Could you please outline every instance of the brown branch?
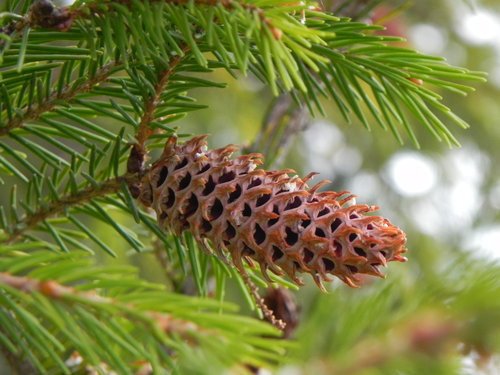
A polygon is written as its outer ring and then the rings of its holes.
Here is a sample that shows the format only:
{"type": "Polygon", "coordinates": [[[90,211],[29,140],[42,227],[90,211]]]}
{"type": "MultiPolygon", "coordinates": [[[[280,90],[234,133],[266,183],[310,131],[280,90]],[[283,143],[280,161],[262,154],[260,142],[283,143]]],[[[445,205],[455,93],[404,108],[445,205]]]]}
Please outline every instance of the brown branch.
{"type": "MultiPolygon", "coordinates": [[[[161,95],[168,84],[169,79],[182,60],[183,56],[177,56],[171,59],[166,69],[159,73],[157,82],[154,87],[154,93],[144,104],[144,111],[141,118],[136,135],[137,142],[131,148],[127,164],[127,172],[131,174],[142,174],[143,172],[146,156],[148,152],[146,149],[146,142],[155,131],[150,126],[151,122],[155,120],[155,112],[161,100],[161,95]]],[[[139,196],[141,188],[139,181],[128,182],[128,187],[131,193],[132,197],[136,198],[139,196]]],[[[183,46],[182,50],[184,54],[189,50],[189,46],[183,46]]]]}
{"type": "Polygon", "coordinates": [[[68,207],[82,204],[95,198],[100,197],[117,192],[120,188],[122,183],[131,184],[139,181],[139,175],[133,174],[126,174],[103,182],[96,186],[91,186],[85,189],[53,201],[50,205],[24,217],[15,227],[10,233],[8,237],[2,242],[7,243],[11,243],[15,241],[27,231],[34,228],[41,222],[64,211],[68,207]]]}
{"type": "Polygon", "coordinates": [[[251,279],[249,275],[244,268],[240,268],[242,269],[238,269],[243,281],[247,288],[250,294],[253,298],[257,306],[261,311],[265,319],[272,325],[276,328],[283,332],[285,330],[286,324],[285,322],[281,320],[276,318],[273,311],[267,306],[264,300],[259,293],[258,287],[255,284],[251,279]]]}
{"type": "MultiPolygon", "coordinates": [[[[155,90],[154,95],[149,98],[145,103],[144,108],[144,112],[141,118],[136,136],[138,148],[140,152],[145,152],[145,144],[148,139],[153,133],[153,131],[150,127],[150,123],[155,120],[155,110],[160,103],[161,95],[168,84],[169,79],[182,60],[182,56],[175,56],[170,61],[167,68],[158,74],[158,80],[154,88],[155,90]]],[[[183,53],[185,53],[190,49],[185,45],[182,49],[183,53]]]]}
{"type": "Polygon", "coordinates": [[[286,93],[275,99],[270,105],[263,121],[258,135],[250,145],[242,149],[242,154],[256,152],[266,155],[266,167],[271,168],[279,166],[286,155],[294,140],[301,132],[305,131],[310,124],[310,117],[306,107],[299,106],[295,103],[290,95],[286,93]]]}
{"type": "Polygon", "coordinates": [[[37,119],[44,113],[52,110],[60,101],[64,101],[68,102],[75,98],[79,94],[88,92],[96,85],[106,80],[109,76],[115,72],[115,68],[119,66],[116,62],[112,62],[105,65],[90,79],[81,83],[75,87],[64,90],[59,94],[57,92],[53,92],[48,99],[48,100],[35,107],[29,109],[21,116],[15,117],[7,123],[5,127],[0,127],[0,136],[5,136],[13,129],[21,127],[27,121],[32,121],[37,119]]]}

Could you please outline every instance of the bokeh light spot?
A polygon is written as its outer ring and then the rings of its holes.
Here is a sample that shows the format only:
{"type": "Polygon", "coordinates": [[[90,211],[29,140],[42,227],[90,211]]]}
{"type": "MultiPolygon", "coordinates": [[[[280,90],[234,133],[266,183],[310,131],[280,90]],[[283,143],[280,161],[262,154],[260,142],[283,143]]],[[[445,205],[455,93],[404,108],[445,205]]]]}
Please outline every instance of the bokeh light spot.
{"type": "Polygon", "coordinates": [[[433,161],[429,158],[414,152],[401,152],[394,155],[389,161],[387,165],[387,175],[390,181],[391,185],[399,194],[412,197],[419,196],[429,193],[435,187],[437,180],[437,171],[433,161]]]}
{"type": "Polygon", "coordinates": [[[500,37],[500,17],[491,12],[483,10],[478,10],[477,12],[466,14],[457,29],[464,39],[470,43],[479,44],[485,44],[497,42],[500,37]]]}

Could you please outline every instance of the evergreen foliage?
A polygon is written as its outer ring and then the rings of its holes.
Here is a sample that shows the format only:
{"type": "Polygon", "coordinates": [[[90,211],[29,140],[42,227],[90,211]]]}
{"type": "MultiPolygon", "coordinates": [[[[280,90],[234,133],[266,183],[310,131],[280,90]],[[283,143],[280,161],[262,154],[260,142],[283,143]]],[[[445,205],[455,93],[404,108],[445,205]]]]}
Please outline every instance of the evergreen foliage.
{"type": "MultiPolygon", "coordinates": [[[[378,35],[381,27],[359,21],[381,1],[342,1],[332,14],[310,1],[266,0],[131,0],[77,1],[68,6],[55,6],[49,1],[8,0],[3,3],[0,15],[0,184],[0,346],[11,368],[19,373],[137,373],[218,374],[230,369],[235,373],[251,373],[252,368],[274,368],[309,355],[305,349],[336,353],[332,358],[339,373],[353,373],[366,364],[345,360],[341,351],[363,352],[371,343],[352,345],[363,330],[379,331],[404,319],[432,298],[452,299],[456,308],[450,317],[445,308],[429,312],[436,327],[445,327],[442,340],[496,348],[499,340],[479,322],[463,327],[460,321],[473,314],[457,295],[464,289],[476,296],[482,313],[499,318],[497,268],[485,271],[479,279],[461,280],[453,291],[434,283],[414,301],[411,286],[400,287],[393,280],[373,294],[334,293],[317,302],[316,317],[301,327],[306,333],[298,343],[279,339],[279,329],[237,311],[239,307],[224,300],[228,282],[236,284],[251,308],[261,315],[261,304],[254,285],[267,286],[260,273],[249,268],[247,279],[235,269],[202,250],[190,234],[180,237],[162,230],[152,213],[137,203],[135,189],[149,163],[171,135],[186,136],[175,124],[192,111],[207,108],[189,96],[194,89],[219,90],[226,84],[212,81],[214,71],[223,69],[236,78],[250,74],[265,83],[275,96],[288,92],[295,102],[313,113],[322,113],[326,97],[349,122],[356,121],[369,130],[376,123],[402,143],[407,139],[419,146],[414,127],[425,127],[436,139],[451,145],[459,145],[448,126],[468,127],[466,123],[443,103],[442,91],[465,95],[474,90],[468,83],[485,81],[482,73],[448,65],[442,58],[422,54],[397,44],[401,38],[378,35]],[[138,257],[153,253],[171,275],[166,285],[146,281],[132,265],[108,265],[95,259],[127,256],[107,243],[111,231],[125,240],[138,257]],[[325,319],[334,320],[332,343],[319,349],[307,344],[325,319]],[[184,295],[177,282],[191,276],[197,296],[184,295]],[[362,315],[366,305],[380,311],[373,321],[362,315]],[[364,3],[350,18],[341,15],[350,5],[364,3]],[[407,306],[393,318],[390,313],[396,304],[407,306]],[[359,321],[359,332],[348,331],[345,327],[357,325],[347,319],[359,321]],[[349,300],[350,311],[336,311],[349,300]],[[477,330],[484,334],[479,344],[477,330]]],[[[274,284],[296,288],[289,280],[272,275],[274,284]]],[[[436,360],[427,365],[450,369],[453,365],[436,360]]],[[[414,372],[417,360],[402,364],[414,372]]],[[[419,345],[411,342],[404,350],[410,351],[419,345]]],[[[403,337],[413,327],[401,328],[403,337]]]]}

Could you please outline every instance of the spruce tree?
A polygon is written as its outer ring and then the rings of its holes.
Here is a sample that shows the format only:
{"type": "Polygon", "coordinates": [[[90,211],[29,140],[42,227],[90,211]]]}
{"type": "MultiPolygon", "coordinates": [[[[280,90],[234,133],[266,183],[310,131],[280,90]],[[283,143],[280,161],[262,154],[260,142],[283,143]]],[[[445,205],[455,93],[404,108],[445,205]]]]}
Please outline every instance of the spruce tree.
{"type": "Polygon", "coordinates": [[[457,373],[458,347],[491,352],[499,345],[494,333],[481,326],[478,311],[490,320],[498,316],[498,268],[462,256],[443,266],[454,270],[466,264],[470,270],[442,286],[433,278],[419,295],[403,285],[405,264],[397,266],[400,274],[373,282],[368,292],[343,287],[319,296],[308,313],[314,318],[301,325],[292,291],[311,279],[324,291],[339,280],[354,288],[372,282],[366,276],[384,276],[382,266],[412,258],[403,229],[383,217],[383,208],[356,203],[350,192],[321,189],[325,183],[310,184],[313,173],[301,178],[290,169],[276,169],[292,137],[299,137],[305,117],[325,114],[324,106],[333,106],[347,123],[354,122],[369,130],[377,125],[387,132],[387,142],[411,143],[418,148],[419,126],[450,147],[460,146],[450,126],[469,127],[443,100],[443,91],[465,95],[474,90],[471,84],[484,81],[484,74],[447,64],[443,58],[423,54],[401,44],[403,39],[379,33],[384,27],[369,23],[367,17],[382,1],[343,0],[330,5],[308,1],[254,0],[136,0],[76,1],[68,6],[47,1],[5,0],[0,19],[0,277],[0,345],[6,369],[17,374],[150,374],[192,374],[251,373],[300,363],[307,367],[307,356],[326,357],[324,373],[347,374],[434,371],[457,373]],[[249,76],[264,83],[277,99],[268,115],[281,117],[274,129],[268,120],[257,139],[234,157],[235,145],[214,149],[204,134],[186,134],[178,122],[193,110],[211,111],[190,96],[197,88],[216,93],[226,86],[213,78],[220,69],[239,80],[249,76]],[[135,264],[142,257],[153,257],[164,271],[164,283],[141,273],[135,264]],[[323,328],[336,337],[335,348],[310,344],[323,328]],[[415,305],[429,306],[434,297],[449,301],[439,309],[416,309],[415,305]],[[246,306],[226,301],[225,294],[237,290],[246,306]],[[110,246],[113,235],[124,239],[125,250],[110,246]],[[393,324],[396,328],[389,338],[377,334],[393,324]],[[471,333],[481,330],[483,342],[471,333]],[[469,302],[476,296],[475,310],[469,302]],[[302,332],[294,338],[296,325],[302,332]]]}

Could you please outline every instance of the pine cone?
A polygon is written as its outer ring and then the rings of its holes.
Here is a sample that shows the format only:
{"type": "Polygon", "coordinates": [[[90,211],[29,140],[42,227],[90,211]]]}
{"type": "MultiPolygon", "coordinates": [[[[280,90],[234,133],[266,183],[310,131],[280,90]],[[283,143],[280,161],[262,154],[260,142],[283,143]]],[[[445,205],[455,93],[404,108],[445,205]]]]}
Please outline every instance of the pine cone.
{"type": "Polygon", "coordinates": [[[323,181],[308,189],[306,182],[316,174],[312,173],[304,178],[288,176],[293,170],[266,171],[255,167],[261,163],[261,154],[250,154],[229,159],[237,147],[230,145],[220,149],[207,151],[206,136],[198,136],[178,146],[176,138],[169,138],[161,157],[143,178],[140,197],[141,202],[155,210],[160,226],[178,235],[188,229],[202,246],[208,239],[219,256],[231,255],[231,260],[239,270],[243,272],[243,258],[248,264],[259,263],[263,276],[269,280],[268,270],[280,275],[286,274],[298,284],[302,284],[296,273],[310,273],[319,287],[323,289],[322,280],[331,281],[329,274],[336,276],[349,285],[354,287],[359,281],[357,274],[367,274],[383,277],[379,265],[385,266],[388,261],[406,261],[401,254],[405,252],[405,234],[386,219],[378,216],[367,216],[378,207],[363,205],[345,205],[354,197],[347,192],[317,192],[327,182],[323,181]]]}

